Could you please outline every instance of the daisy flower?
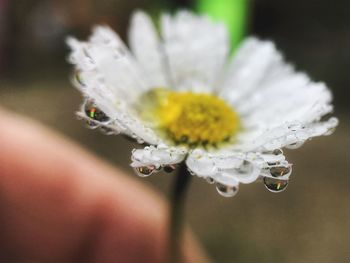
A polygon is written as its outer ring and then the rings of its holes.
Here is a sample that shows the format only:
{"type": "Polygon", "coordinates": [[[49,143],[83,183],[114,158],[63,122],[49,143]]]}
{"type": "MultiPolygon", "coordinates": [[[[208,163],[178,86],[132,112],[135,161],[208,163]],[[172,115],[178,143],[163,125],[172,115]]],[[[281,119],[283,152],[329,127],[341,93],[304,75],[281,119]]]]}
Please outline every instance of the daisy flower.
{"type": "Polygon", "coordinates": [[[145,148],[132,150],[132,165],[141,176],[148,176],[160,170],[171,171],[180,163],[185,163],[190,173],[216,184],[217,191],[224,196],[236,195],[240,183],[248,184],[262,178],[266,187],[273,192],[285,190],[293,167],[285,158],[282,148],[297,148],[313,137],[331,134],[339,121],[335,118],[325,118],[333,110],[331,93],[324,83],[313,82],[306,74],[297,71],[285,61],[272,42],[248,37],[231,57],[228,32],[223,24],[212,22],[208,17],[196,15],[187,11],[180,11],[174,15],[162,14],[159,31],[148,15],[140,11],[133,14],[129,35],[129,48],[125,45],[119,36],[106,26],[95,27],[89,41],[82,42],[70,37],[67,42],[72,50],[69,59],[75,67],[74,83],[86,99],[77,115],[88,121],[91,128],[100,128],[109,134],[123,134],[137,140],[145,148]]]}

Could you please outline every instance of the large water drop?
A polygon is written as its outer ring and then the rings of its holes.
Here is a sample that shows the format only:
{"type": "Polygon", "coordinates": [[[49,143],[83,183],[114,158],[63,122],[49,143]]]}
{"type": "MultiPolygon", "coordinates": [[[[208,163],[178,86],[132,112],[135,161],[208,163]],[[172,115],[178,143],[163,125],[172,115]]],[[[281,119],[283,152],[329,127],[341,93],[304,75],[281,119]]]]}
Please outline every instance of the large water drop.
{"type": "Polygon", "coordinates": [[[89,100],[85,102],[84,109],[85,113],[87,116],[89,118],[96,121],[101,122],[106,122],[110,120],[110,119],[103,111],[96,107],[96,105],[90,100],[89,100]]]}
{"type": "Polygon", "coordinates": [[[138,167],[134,168],[136,173],[137,173],[138,176],[143,177],[147,177],[154,173],[156,169],[155,166],[140,166],[142,167],[138,167]]]}
{"type": "Polygon", "coordinates": [[[217,183],[216,186],[216,188],[219,194],[225,197],[232,197],[236,195],[239,189],[237,184],[237,186],[229,186],[219,183],[217,183]]]}
{"type": "Polygon", "coordinates": [[[274,177],[279,177],[283,176],[288,175],[291,173],[291,166],[274,166],[270,168],[270,174],[274,177]]]}
{"type": "Polygon", "coordinates": [[[264,184],[267,189],[271,192],[277,193],[280,192],[284,191],[287,187],[288,185],[288,180],[281,180],[277,178],[264,177],[264,184]]]}

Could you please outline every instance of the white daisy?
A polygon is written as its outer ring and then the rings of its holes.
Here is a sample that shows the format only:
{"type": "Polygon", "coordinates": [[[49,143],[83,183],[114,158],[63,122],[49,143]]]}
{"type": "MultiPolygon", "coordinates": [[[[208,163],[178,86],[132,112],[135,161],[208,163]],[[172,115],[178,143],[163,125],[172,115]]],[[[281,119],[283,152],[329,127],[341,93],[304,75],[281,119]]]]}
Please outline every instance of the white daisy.
{"type": "Polygon", "coordinates": [[[148,145],[142,149],[135,149],[132,153],[132,166],[144,177],[164,168],[170,170],[178,163],[185,162],[191,173],[217,184],[218,191],[225,196],[234,196],[240,183],[247,184],[263,178],[267,189],[278,192],[285,189],[292,170],[281,149],[285,147],[296,148],[312,137],[331,134],[338,122],[336,118],[321,118],[333,110],[331,93],[325,84],[312,82],[306,74],[295,71],[291,65],[287,64],[272,42],[264,41],[250,37],[244,41],[233,56],[229,58],[230,46],[228,33],[224,25],[211,22],[207,17],[198,16],[186,11],[181,11],[173,16],[165,14],[160,19],[160,35],[147,14],[138,11],[133,15],[129,35],[129,49],[111,29],[105,26],[96,27],[88,41],[84,43],[70,37],[68,43],[71,48],[70,62],[75,65],[76,71],[74,82],[86,99],[77,115],[89,121],[91,127],[99,127],[111,134],[122,133],[148,145]]]}

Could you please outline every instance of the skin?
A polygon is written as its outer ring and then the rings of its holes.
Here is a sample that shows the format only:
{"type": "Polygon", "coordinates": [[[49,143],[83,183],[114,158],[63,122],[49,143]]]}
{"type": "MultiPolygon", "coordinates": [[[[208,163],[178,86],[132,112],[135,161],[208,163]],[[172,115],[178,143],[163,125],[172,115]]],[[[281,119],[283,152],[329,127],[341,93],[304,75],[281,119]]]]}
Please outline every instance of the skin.
{"type": "MultiPolygon", "coordinates": [[[[65,138],[32,121],[4,110],[0,109],[1,119],[0,137],[0,262],[100,262],[147,263],[168,262],[166,254],[167,240],[167,205],[161,197],[138,181],[126,176],[123,172],[105,163],[65,138]]],[[[193,263],[208,262],[187,229],[182,245],[184,262],[193,263]]]]}

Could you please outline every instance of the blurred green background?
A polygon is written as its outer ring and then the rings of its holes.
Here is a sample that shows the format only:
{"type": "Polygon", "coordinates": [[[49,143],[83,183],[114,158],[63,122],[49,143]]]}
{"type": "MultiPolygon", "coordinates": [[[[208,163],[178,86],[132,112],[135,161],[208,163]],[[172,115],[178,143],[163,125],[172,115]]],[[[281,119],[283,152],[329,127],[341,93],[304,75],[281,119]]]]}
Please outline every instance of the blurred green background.
{"type": "MultiPolygon", "coordinates": [[[[246,33],[273,40],[289,61],[293,62],[298,69],[305,71],[315,80],[326,82],[334,93],[336,114],[340,119],[340,125],[333,136],[314,139],[297,151],[287,151],[288,159],[295,164],[291,181],[288,190],[279,194],[269,193],[261,183],[242,186],[238,195],[233,198],[226,199],[217,194],[214,187],[199,179],[194,179],[190,189],[187,207],[187,217],[192,227],[214,262],[227,263],[236,262],[283,263],[346,263],[350,262],[350,121],[349,117],[350,81],[350,1],[313,0],[303,1],[255,0],[250,2],[246,33]]],[[[143,9],[157,15],[161,10],[190,6],[189,1],[141,0],[102,0],[98,1],[80,0],[13,0],[0,0],[0,105],[38,120],[78,142],[108,161],[127,170],[130,175],[167,195],[173,175],[158,175],[145,179],[137,178],[129,167],[131,149],[136,146],[120,137],[104,136],[97,131],[87,130],[82,122],[77,121],[74,114],[81,102],[80,92],[72,88],[69,79],[71,68],[66,62],[67,50],[63,40],[69,33],[83,38],[87,36],[91,26],[97,23],[108,23],[125,38],[130,13],[136,9],[143,9]]]]}

